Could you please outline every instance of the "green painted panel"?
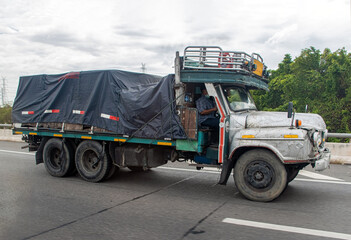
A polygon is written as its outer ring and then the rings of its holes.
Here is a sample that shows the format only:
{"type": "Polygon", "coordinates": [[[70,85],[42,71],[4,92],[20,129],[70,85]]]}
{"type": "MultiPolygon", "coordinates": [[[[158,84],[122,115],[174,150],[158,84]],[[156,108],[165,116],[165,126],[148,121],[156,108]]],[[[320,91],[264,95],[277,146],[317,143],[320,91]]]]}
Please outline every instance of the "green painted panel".
{"type": "Polygon", "coordinates": [[[197,141],[189,140],[176,140],[176,149],[179,150],[184,151],[188,151],[197,152],[198,144],[198,142],[197,141]]]}
{"type": "Polygon", "coordinates": [[[37,131],[25,129],[15,129],[14,131],[13,129],[13,134],[20,135],[31,135],[42,136],[55,137],[70,138],[95,140],[106,141],[111,141],[124,143],[125,142],[132,143],[149,144],[153,145],[170,146],[176,146],[176,141],[172,141],[153,139],[131,138],[122,137],[113,135],[100,135],[95,133],[93,134],[84,133],[86,134],[78,133],[71,133],[67,132],[61,133],[62,132],[37,131]]]}

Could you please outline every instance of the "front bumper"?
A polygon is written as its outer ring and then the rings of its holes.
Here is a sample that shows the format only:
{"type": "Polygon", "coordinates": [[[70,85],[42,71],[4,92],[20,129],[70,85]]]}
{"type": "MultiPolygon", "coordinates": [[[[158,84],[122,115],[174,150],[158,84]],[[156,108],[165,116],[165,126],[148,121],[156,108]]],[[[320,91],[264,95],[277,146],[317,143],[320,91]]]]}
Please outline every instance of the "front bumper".
{"type": "Polygon", "coordinates": [[[328,168],[329,168],[331,155],[330,150],[326,148],[321,154],[319,159],[315,161],[315,171],[322,171],[328,168]]]}

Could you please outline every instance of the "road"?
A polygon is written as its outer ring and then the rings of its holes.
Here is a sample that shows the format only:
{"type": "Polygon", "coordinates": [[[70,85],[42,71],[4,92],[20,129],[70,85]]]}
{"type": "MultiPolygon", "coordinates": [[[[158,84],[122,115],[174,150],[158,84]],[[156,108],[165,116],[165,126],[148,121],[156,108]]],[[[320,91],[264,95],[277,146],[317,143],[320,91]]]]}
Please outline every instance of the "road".
{"type": "Polygon", "coordinates": [[[183,163],[168,164],[145,173],[136,173],[121,169],[110,181],[95,184],[86,182],[76,176],[65,178],[54,178],[47,173],[43,164],[35,165],[33,154],[21,149],[22,143],[0,142],[0,239],[153,239],[217,239],[351,239],[351,166],[332,165],[330,169],[317,174],[308,168],[301,173],[278,199],[269,203],[247,201],[236,189],[232,178],[226,186],[215,185],[220,175],[217,170],[209,170],[197,171],[183,163]]]}

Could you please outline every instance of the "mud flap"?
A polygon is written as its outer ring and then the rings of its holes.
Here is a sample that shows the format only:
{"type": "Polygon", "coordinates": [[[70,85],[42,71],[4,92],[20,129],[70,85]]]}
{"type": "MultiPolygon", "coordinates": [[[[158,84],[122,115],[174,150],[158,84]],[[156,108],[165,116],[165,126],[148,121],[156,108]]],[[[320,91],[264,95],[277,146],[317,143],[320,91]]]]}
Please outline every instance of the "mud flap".
{"type": "Polygon", "coordinates": [[[223,162],[222,169],[220,177],[218,184],[222,185],[226,185],[227,182],[229,178],[231,173],[234,166],[234,160],[230,159],[227,159],[223,162]]]}
{"type": "Polygon", "coordinates": [[[40,145],[37,151],[36,152],[35,156],[36,162],[37,165],[41,163],[43,163],[43,150],[46,143],[50,138],[46,137],[42,138],[40,145]]]}

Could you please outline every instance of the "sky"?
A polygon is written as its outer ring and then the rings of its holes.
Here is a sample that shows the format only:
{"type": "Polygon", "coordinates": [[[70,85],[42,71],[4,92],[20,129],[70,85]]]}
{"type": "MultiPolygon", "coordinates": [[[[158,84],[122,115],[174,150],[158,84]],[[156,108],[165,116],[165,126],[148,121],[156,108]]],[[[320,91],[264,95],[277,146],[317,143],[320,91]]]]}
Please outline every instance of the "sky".
{"type": "Polygon", "coordinates": [[[106,69],[117,69],[137,72],[141,72],[142,63],[146,63],[146,73],[164,76],[174,72],[174,59],[176,51],[183,52],[186,46],[219,46],[224,50],[260,53],[269,69],[276,69],[287,53],[294,58],[300,54],[301,50],[312,46],[323,51],[326,47],[334,51],[344,47],[351,53],[351,13],[350,0],[227,0],[108,0],[0,0],[0,89],[2,85],[2,78],[6,79],[6,101],[10,103],[14,100],[20,75],[53,74],[75,71],[106,69]]]}

